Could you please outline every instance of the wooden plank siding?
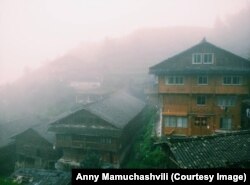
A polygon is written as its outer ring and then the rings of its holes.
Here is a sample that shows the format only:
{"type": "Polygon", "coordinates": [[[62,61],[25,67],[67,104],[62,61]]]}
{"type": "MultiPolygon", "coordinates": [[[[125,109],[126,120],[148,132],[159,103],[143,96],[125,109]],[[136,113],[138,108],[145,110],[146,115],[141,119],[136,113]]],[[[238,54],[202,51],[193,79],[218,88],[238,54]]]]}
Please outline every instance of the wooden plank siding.
{"type": "Polygon", "coordinates": [[[163,105],[162,106],[162,111],[163,121],[165,116],[176,116],[187,117],[188,123],[188,128],[177,128],[165,127],[163,122],[162,131],[164,135],[185,135],[189,136],[194,135],[206,135],[211,134],[220,129],[220,119],[225,116],[229,116],[232,120],[232,130],[236,130],[240,129],[241,121],[241,103],[245,96],[245,95],[249,94],[248,86],[245,78],[242,85],[223,85],[221,80],[222,76],[213,76],[209,77],[208,85],[197,85],[197,76],[195,75],[184,76],[184,85],[167,85],[165,82],[165,76],[160,76],[159,81],[159,92],[162,96],[163,105]],[[227,110],[222,110],[218,103],[218,96],[229,96],[231,95],[236,97],[236,102],[234,106],[227,107],[227,110]],[[196,116],[201,117],[207,116],[207,127],[198,127],[194,124],[196,116]],[[197,96],[204,95],[206,98],[206,105],[197,105],[197,96]]]}
{"type": "Polygon", "coordinates": [[[197,82],[197,76],[199,75],[187,75],[189,76],[184,76],[184,84],[182,85],[167,85],[165,81],[166,76],[159,76],[159,81],[158,92],[161,93],[168,93],[189,94],[189,93],[196,94],[205,94],[203,93],[210,94],[241,94],[248,95],[249,93],[249,84],[247,83],[247,79],[243,78],[242,83],[241,85],[224,85],[222,82],[223,77],[222,75],[210,76],[208,78],[208,85],[198,85],[197,82]]]}
{"type": "Polygon", "coordinates": [[[162,135],[205,135],[217,132],[228,132],[240,129],[242,124],[241,119],[241,115],[242,101],[250,97],[250,61],[242,57],[238,56],[215,45],[206,41],[205,37],[201,42],[173,56],[169,57],[161,62],[149,68],[149,73],[158,76],[158,89],[159,101],[163,101],[159,105],[162,111],[163,123],[165,118],[165,122],[162,129],[163,131],[162,135]]]}
{"type": "Polygon", "coordinates": [[[114,151],[116,151],[118,148],[118,140],[115,138],[102,138],[105,139],[110,139],[110,143],[103,143],[101,137],[96,137],[79,139],[75,139],[70,135],[67,136],[63,135],[57,135],[57,139],[56,144],[57,142],[57,147],[64,148],[68,147],[77,149],[90,150],[88,149],[95,150],[114,151]]]}
{"type": "Polygon", "coordinates": [[[25,167],[32,168],[46,168],[44,169],[54,168],[54,163],[58,158],[58,151],[54,150],[53,148],[53,144],[49,142],[38,133],[32,129],[29,129],[20,134],[15,136],[16,155],[17,159],[15,166],[15,168],[21,168],[25,167]]]}

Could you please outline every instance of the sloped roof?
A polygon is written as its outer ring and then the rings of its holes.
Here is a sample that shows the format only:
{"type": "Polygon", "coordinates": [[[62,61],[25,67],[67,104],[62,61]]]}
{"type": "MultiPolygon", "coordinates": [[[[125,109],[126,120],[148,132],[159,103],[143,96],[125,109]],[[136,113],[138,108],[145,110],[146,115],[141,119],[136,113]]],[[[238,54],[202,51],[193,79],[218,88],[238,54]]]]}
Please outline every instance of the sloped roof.
{"type": "Polygon", "coordinates": [[[49,136],[48,138],[46,137],[52,133],[49,133],[43,128],[48,126],[48,123],[47,125],[44,123],[48,122],[48,120],[37,118],[39,117],[33,116],[27,116],[22,118],[13,120],[6,122],[1,125],[0,126],[0,147],[8,144],[12,141],[11,138],[12,137],[16,135],[21,133],[30,128],[37,128],[37,132],[38,130],[40,134],[49,141],[51,142],[51,137],[53,136],[49,136]]]}
{"type": "Polygon", "coordinates": [[[126,124],[139,114],[141,112],[145,105],[145,103],[131,95],[123,91],[122,91],[115,93],[111,96],[101,101],[96,102],[91,104],[86,107],[87,110],[96,115],[115,126],[116,127],[121,129],[126,126],[126,124]]]}
{"type": "Polygon", "coordinates": [[[10,179],[14,180],[18,177],[25,177],[26,181],[29,180],[29,181],[28,185],[38,185],[36,184],[45,185],[45,184],[47,185],[51,184],[56,185],[63,185],[70,184],[71,176],[72,175],[68,172],[52,170],[39,169],[31,168],[33,169],[25,168],[20,168],[11,174],[10,179]]]}
{"type": "Polygon", "coordinates": [[[211,73],[215,74],[218,73],[243,74],[250,75],[250,61],[218,47],[208,42],[204,39],[203,41],[196,45],[182,52],[155,65],[150,68],[150,73],[155,74],[175,74],[179,73],[184,74],[201,73],[211,73]],[[214,53],[214,58],[215,60],[213,64],[198,64],[192,65],[192,53],[214,53]]]}
{"type": "Polygon", "coordinates": [[[181,168],[216,168],[225,167],[229,165],[235,164],[246,161],[250,161],[250,131],[242,131],[240,132],[211,136],[202,137],[189,139],[181,139],[173,141],[167,142],[170,149],[175,158],[176,162],[178,163],[181,168]]]}
{"type": "MultiPolygon", "coordinates": [[[[76,114],[80,114],[83,110],[88,112],[107,122],[116,128],[121,129],[125,127],[127,123],[128,123],[134,118],[141,112],[145,105],[145,103],[133,96],[123,91],[119,91],[117,92],[112,94],[108,97],[99,101],[84,106],[78,107],[75,110],[75,111],[68,114],[58,120],[51,123],[51,126],[50,130],[53,130],[52,127],[56,128],[60,127],[60,125],[65,126],[65,128],[70,126],[65,125],[65,119],[70,118],[68,117],[76,114]]],[[[91,126],[80,119],[84,119],[84,117],[80,116],[78,116],[80,120],[79,121],[78,119],[76,124],[79,126],[79,124],[87,124],[86,127],[87,127],[91,126]]],[[[72,128],[75,127],[71,124],[75,124],[71,121],[70,120],[70,124],[72,128]]],[[[93,125],[94,127],[94,122],[93,125]]]]}
{"type": "Polygon", "coordinates": [[[36,129],[32,128],[28,128],[28,129],[12,137],[12,139],[13,139],[17,140],[23,136],[26,135],[33,137],[35,135],[39,136],[41,138],[47,142],[51,144],[53,143],[49,141],[48,138],[45,137],[41,135],[41,131],[40,134],[36,129]]]}
{"type": "Polygon", "coordinates": [[[49,122],[44,122],[46,123],[40,123],[28,128],[27,129],[12,136],[10,139],[14,139],[20,136],[29,132],[32,132],[39,135],[41,137],[46,140],[50,143],[53,144],[55,141],[55,135],[52,133],[48,131],[49,126],[49,122]]]}

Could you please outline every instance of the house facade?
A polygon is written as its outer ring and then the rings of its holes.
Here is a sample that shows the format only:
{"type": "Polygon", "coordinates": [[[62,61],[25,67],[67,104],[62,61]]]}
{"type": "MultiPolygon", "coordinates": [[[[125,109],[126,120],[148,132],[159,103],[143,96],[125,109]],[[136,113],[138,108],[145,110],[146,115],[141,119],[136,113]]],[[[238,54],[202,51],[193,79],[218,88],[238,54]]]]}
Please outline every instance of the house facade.
{"type": "Polygon", "coordinates": [[[112,168],[118,168],[122,162],[137,130],[141,127],[140,115],[145,105],[143,102],[125,92],[117,92],[104,99],[79,108],[63,118],[52,123],[49,130],[54,132],[56,135],[56,148],[63,150],[63,156],[57,161],[57,169],[77,168],[78,167],[85,168],[89,167],[87,164],[91,159],[92,167],[101,168],[108,166],[112,168]],[[93,166],[98,162],[97,166],[93,166]]]}
{"type": "Polygon", "coordinates": [[[150,73],[155,75],[158,79],[158,83],[157,87],[160,104],[162,134],[166,136],[174,135],[181,136],[208,135],[216,132],[237,130],[241,129],[241,111],[242,101],[249,96],[250,78],[250,61],[218,47],[210,43],[203,39],[200,43],[150,68],[150,73]]]}
{"type": "Polygon", "coordinates": [[[53,143],[46,138],[43,137],[39,132],[34,129],[36,128],[30,128],[12,138],[15,140],[15,148],[16,158],[15,167],[16,169],[23,168],[37,168],[50,169],[54,169],[56,160],[60,157],[57,151],[53,149],[53,143]]]}

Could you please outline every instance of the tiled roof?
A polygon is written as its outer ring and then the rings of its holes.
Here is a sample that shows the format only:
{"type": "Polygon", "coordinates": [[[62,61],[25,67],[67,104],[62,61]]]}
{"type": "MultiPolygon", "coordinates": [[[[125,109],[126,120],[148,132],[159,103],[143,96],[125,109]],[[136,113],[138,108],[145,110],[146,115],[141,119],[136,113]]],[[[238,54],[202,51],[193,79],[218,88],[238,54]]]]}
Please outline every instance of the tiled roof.
{"type": "MultiPolygon", "coordinates": [[[[86,105],[85,106],[77,107],[74,112],[72,112],[57,120],[51,123],[51,126],[50,131],[52,127],[57,127],[57,128],[64,125],[60,123],[68,124],[64,122],[67,119],[71,116],[73,115],[80,114],[82,110],[83,111],[86,111],[98,117],[112,125],[112,127],[114,127],[118,129],[122,129],[134,118],[141,112],[145,105],[145,103],[131,95],[123,91],[120,91],[112,94],[108,97],[99,101],[86,105]]],[[[83,121],[84,117],[82,116],[78,116],[79,119],[75,122],[73,123],[80,125],[88,124],[83,121]]],[[[72,128],[73,128],[72,121],[69,121],[72,128]]],[[[88,126],[89,128],[89,125],[85,125],[88,126]]]]}
{"type": "Polygon", "coordinates": [[[130,121],[135,117],[141,112],[145,105],[145,103],[138,99],[133,96],[132,96],[125,92],[121,91],[121,92],[116,93],[109,97],[101,101],[99,101],[89,105],[86,109],[92,113],[98,116],[108,122],[112,124],[116,127],[121,129],[122,128],[130,121]]]}
{"type": "Polygon", "coordinates": [[[22,136],[23,135],[27,135],[25,134],[31,135],[29,134],[35,135],[33,134],[38,135],[44,139],[51,144],[53,144],[55,141],[55,135],[52,133],[48,132],[48,125],[46,124],[39,124],[41,125],[37,125],[33,127],[26,129],[26,130],[11,137],[12,139],[16,139],[22,136]]]}
{"type": "Polygon", "coordinates": [[[12,141],[11,138],[12,137],[21,133],[30,128],[35,128],[33,129],[39,131],[39,133],[45,138],[50,141],[52,138],[51,133],[48,133],[45,127],[49,126],[47,125],[49,124],[43,124],[49,121],[47,120],[41,119],[35,116],[29,116],[22,118],[18,119],[3,123],[4,124],[0,125],[0,147],[8,144],[12,141]]]}
{"type": "Polygon", "coordinates": [[[32,169],[24,168],[22,169],[20,169],[16,170],[12,175],[11,173],[10,179],[14,180],[19,183],[18,184],[37,185],[51,185],[49,184],[58,185],[66,185],[70,184],[71,176],[69,172],[58,171],[52,170],[36,169],[32,169]]]}
{"type": "Polygon", "coordinates": [[[226,134],[221,134],[213,136],[199,137],[195,138],[170,140],[167,142],[170,149],[177,162],[181,168],[215,168],[226,167],[227,165],[231,165],[246,161],[250,161],[250,131],[242,131],[234,133],[226,134]]]}
{"type": "Polygon", "coordinates": [[[182,52],[155,65],[150,68],[150,73],[157,74],[171,74],[182,73],[191,74],[195,72],[198,73],[212,73],[212,74],[220,72],[234,74],[243,74],[250,75],[250,61],[218,47],[208,42],[203,40],[203,41],[196,45],[182,52]],[[192,65],[192,54],[195,53],[214,53],[215,60],[214,64],[198,64],[192,65]]]}

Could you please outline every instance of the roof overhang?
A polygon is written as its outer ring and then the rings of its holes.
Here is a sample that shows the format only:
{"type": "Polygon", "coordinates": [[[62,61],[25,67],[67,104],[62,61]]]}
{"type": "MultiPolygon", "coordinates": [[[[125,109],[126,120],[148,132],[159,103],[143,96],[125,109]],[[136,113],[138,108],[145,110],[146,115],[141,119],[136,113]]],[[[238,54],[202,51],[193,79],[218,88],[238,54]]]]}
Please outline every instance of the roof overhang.
{"type": "Polygon", "coordinates": [[[207,68],[209,69],[187,69],[179,70],[173,69],[175,70],[169,69],[150,69],[149,72],[150,74],[161,75],[174,75],[179,74],[184,75],[201,74],[212,74],[216,75],[220,74],[241,75],[250,76],[250,70],[246,69],[240,69],[232,70],[234,69],[229,70],[225,69],[212,69],[214,70],[207,68]]]}

